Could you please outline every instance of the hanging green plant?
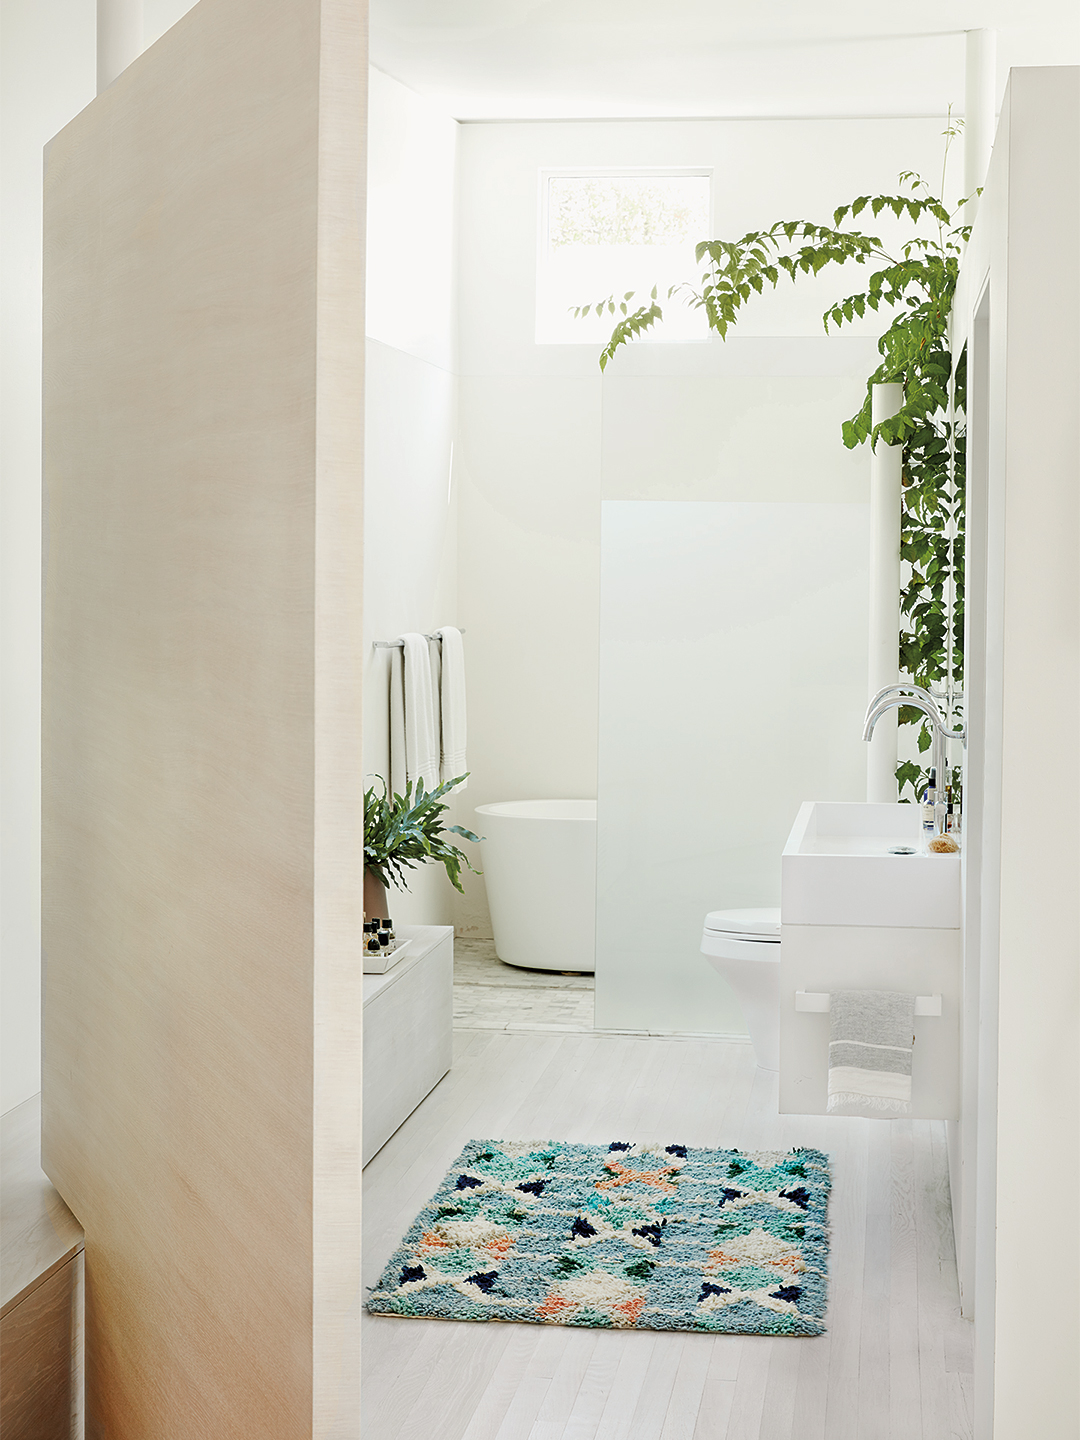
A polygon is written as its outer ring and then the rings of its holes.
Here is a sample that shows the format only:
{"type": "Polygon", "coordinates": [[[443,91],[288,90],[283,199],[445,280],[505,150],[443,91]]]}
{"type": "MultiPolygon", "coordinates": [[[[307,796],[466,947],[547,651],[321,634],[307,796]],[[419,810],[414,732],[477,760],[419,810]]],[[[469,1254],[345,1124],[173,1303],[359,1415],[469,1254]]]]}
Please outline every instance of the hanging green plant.
{"type": "Polygon", "coordinates": [[[364,868],[376,876],[383,886],[393,885],[399,889],[406,890],[405,872],[430,860],[442,864],[450,881],[459,892],[464,893],[460,880],[462,866],[477,874],[482,873],[473,867],[465,853],[444,837],[453,833],[477,844],[481,838],[459,825],[443,825],[442,818],[449,808],[442,797],[467,778],[467,772],[427,792],[422,779],[407,783],[404,794],[391,794],[385,780],[378,776],[383,789],[380,796],[373,787],[364,793],[364,868]]]}
{"type": "MultiPolygon", "coordinates": [[[[912,171],[900,174],[900,194],[858,197],[834,210],[831,226],[800,220],[783,221],[733,240],[704,241],[696,246],[696,262],[706,264],[699,285],[672,285],[667,294],[705,312],[710,328],[725,339],[747,301],[787,278],[818,274],[829,265],[876,265],[864,290],[838,299],[822,316],[826,332],[883,309],[897,312],[877,344],[881,362],[867,379],[864,404],[841,428],[844,446],[898,444],[904,448],[900,555],[907,568],[900,599],[904,627],[898,638],[898,667],[904,675],[925,688],[963,680],[965,424],[964,417],[966,356],[962,353],[954,370],[948,330],[962,253],[972,227],[958,221],[964,199],[951,212],[943,201],[946,155],[962,124],[949,115],[939,194],[912,171]],[[875,218],[887,210],[917,229],[893,254],[878,237],[849,227],[864,212],[875,218]],[[903,385],[903,403],[896,415],[874,426],[871,408],[872,387],[890,382],[903,385]]],[[[664,317],[655,286],[646,303],[633,306],[637,291],[572,309],[579,319],[591,313],[620,317],[599,359],[603,371],[621,346],[643,335],[664,317]]],[[[919,725],[918,749],[927,752],[932,740],[923,714],[910,706],[899,710],[900,724],[919,725]]],[[[925,773],[910,760],[895,771],[902,796],[905,785],[917,790],[925,773]]]]}

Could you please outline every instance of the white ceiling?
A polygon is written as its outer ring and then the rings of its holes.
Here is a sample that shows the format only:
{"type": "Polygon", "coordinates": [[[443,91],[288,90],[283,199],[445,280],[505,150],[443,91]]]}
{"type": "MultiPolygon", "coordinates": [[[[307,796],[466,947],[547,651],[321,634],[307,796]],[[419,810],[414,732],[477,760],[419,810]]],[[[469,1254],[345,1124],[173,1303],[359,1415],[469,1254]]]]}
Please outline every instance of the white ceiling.
{"type": "Polygon", "coordinates": [[[761,0],[739,6],[719,0],[371,0],[371,55],[373,63],[461,119],[643,116],[938,115],[964,106],[964,30],[984,27],[997,30],[999,94],[1011,65],[1080,63],[1080,9],[1075,0],[911,0],[903,7],[866,4],[866,0],[761,0]]]}

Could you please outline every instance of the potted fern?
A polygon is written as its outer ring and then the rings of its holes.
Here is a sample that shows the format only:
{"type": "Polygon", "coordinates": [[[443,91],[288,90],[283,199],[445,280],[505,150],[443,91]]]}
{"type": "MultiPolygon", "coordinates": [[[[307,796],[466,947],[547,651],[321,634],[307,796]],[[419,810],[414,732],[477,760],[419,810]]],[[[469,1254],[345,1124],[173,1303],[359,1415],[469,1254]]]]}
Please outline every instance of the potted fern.
{"type": "Polygon", "coordinates": [[[406,871],[429,861],[443,864],[450,881],[459,892],[464,893],[459,879],[462,865],[479,875],[464,852],[445,837],[452,833],[475,843],[481,838],[459,825],[445,825],[442,818],[448,809],[442,797],[467,778],[467,773],[443,783],[430,791],[426,790],[422,779],[407,782],[404,794],[393,794],[381,776],[382,795],[373,787],[364,793],[364,918],[388,917],[387,889],[390,884],[403,891],[408,888],[405,878],[406,871]]]}

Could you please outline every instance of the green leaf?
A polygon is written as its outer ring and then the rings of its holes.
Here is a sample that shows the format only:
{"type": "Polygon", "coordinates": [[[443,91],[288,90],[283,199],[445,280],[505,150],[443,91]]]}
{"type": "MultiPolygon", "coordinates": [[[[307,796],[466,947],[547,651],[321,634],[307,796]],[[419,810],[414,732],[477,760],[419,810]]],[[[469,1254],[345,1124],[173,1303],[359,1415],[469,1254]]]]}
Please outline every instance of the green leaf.
{"type": "Polygon", "coordinates": [[[477,873],[464,853],[443,837],[451,832],[477,843],[480,838],[461,827],[444,825],[442,818],[448,808],[442,798],[468,777],[463,774],[426,792],[422,779],[406,783],[405,794],[390,794],[386,782],[379,777],[382,788],[380,796],[372,786],[364,795],[364,864],[385,884],[405,889],[405,873],[430,859],[443,864],[450,882],[463,893],[460,878],[462,864],[477,873]]]}
{"type": "Polygon", "coordinates": [[[600,367],[602,371],[620,346],[635,338],[663,318],[663,312],[655,301],[648,307],[642,307],[627,316],[617,325],[600,357],[600,367]]]}
{"type": "MultiPolygon", "coordinates": [[[[865,397],[856,415],[841,421],[841,439],[848,450],[865,443],[901,446],[904,477],[901,523],[901,553],[906,569],[900,605],[906,628],[898,638],[898,655],[906,674],[925,684],[943,682],[951,665],[958,684],[963,676],[963,620],[966,355],[953,359],[949,349],[949,320],[962,253],[971,225],[960,225],[915,171],[904,171],[898,195],[860,195],[833,211],[831,226],[805,220],[782,220],[737,238],[704,240],[695,246],[696,263],[702,267],[699,286],[671,285],[689,307],[703,309],[711,331],[726,339],[746,303],[785,275],[792,281],[850,263],[873,267],[862,291],[835,299],[821,316],[826,333],[872,313],[892,316],[877,343],[879,364],[866,379],[865,397]],[[891,254],[878,236],[839,227],[868,210],[876,217],[884,211],[912,228],[891,254]],[[874,385],[900,383],[904,401],[898,414],[875,427],[870,406],[874,385]]],[[[621,345],[639,337],[662,317],[654,285],[650,305],[622,314],[599,358],[602,371],[621,345]]],[[[908,706],[902,723],[922,725],[919,712],[908,706]]],[[[615,315],[611,297],[592,308],[615,315]]],[[[946,135],[956,134],[951,120],[946,135]]],[[[574,314],[590,314],[588,305],[574,314]]]]}
{"type": "Polygon", "coordinates": [[[914,798],[917,798],[919,783],[922,773],[918,765],[910,761],[906,761],[896,766],[895,777],[897,781],[899,798],[903,800],[903,791],[906,785],[911,785],[914,798]]]}

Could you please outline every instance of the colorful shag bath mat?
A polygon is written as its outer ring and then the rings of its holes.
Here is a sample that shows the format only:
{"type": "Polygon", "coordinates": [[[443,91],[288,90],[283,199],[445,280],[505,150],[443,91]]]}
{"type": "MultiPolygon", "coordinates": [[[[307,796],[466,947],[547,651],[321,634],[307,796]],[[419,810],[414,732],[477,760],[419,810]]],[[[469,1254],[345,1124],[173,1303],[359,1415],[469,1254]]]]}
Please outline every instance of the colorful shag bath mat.
{"type": "Polygon", "coordinates": [[[812,1149],[762,1153],[615,1142],[608,1146],[550,1142],[470,1141],[405,1237],[367,1303],[372,1313],[424,1318],[518,1321],[594,1327],[809,1336],[824,1333],[828,1249],[827,1208],[830,1180],[828,1156],[812,1149]]]}

